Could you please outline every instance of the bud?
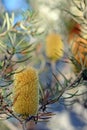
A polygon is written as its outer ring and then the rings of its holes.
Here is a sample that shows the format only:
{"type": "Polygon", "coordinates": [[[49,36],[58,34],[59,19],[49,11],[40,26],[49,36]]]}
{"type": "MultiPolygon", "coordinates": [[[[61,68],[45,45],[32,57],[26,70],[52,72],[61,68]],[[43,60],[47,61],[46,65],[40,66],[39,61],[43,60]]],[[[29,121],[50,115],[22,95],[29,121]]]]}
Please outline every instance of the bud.
{"type": "Polygon", "coordinates": [[[23,116],[27,115],[26,116],[36,115],[38,111],[39,101],[39,89],[38,87],[39,85],[37,71],[33,68],[32,67],[28,67],[21,71],[17,70],[20,71],[14,75],[14,81],[13,96],[13,110],[18,114],[25,115],[23,116]]]}
{"type": "Polygon", "coordinates": [[[47,57],[54,61],[56,61],[62,58],[63,54],[63,46],[64,48],[63,43],[60,36],[58,34],[52,33],[53,34],[49,34],[46,39],[46,53],[47,57]]]}

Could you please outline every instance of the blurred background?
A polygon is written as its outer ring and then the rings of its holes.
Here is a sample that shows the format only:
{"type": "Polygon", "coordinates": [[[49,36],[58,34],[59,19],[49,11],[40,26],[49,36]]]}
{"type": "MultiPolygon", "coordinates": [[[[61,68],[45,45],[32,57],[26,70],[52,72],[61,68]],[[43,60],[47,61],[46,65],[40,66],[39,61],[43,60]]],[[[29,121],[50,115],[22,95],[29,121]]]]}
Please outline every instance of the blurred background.
{"type": "MultiPolygon", "coordinates": [[[[62,61],[66,61],[68,60],[67,55],[67,51],[69,55],[69,50],[68,37],[71,30],[75,24],[74,20],[73,20],[66,14],[61,11],[62,5],[62,4],[66,6],[66,0],[62,0],[62,3],[60,3],[61,0],[13,0],[0,0],[0,13],[7,12],[10,14],[13,12],[15,13],[15,18],[14,23],[23,19],[22,14],[22,12],[24,12],[28,10],[32,11],[33,10],[38,13],[38,17],[40,20],[40,26],[38,31],[40,32],[44,32],[42,37],[37,37],[34,39],[32,38],[33,41],[37,41],[33,44],[36,44],[36,49],[34,54],[33,55],[32,62],[30,62],[30,65],[32,65],[40,71],[40,79],[41,83],[44,87],[45,88],[49,88],[52,84],[52,86],[56,84],[52,77],[52,72],[56,74],[58,78],[62,83],[64,82],[58,71],[59,69],[68,79],[71,77],[75,77],[75,76],[72,69],[71,69],[70,65],[65,62],[62,61]],[[62,41],[64,45],[63,51],[64,49],[63,55],[59,59],[55,61],[55,63],[46,56],[45,49],[46,40],[49,35],[50,34],[57,34],[61,37],[61,41],[62,41]]],[[[50,122],[45,122],[39,123],[31,130],[39,130],[87,130],[87,101],[83,103],[83,99],[87,98],[83,94],[83,98],[79,96],[72,100],[78,101],[73,105],[72,106],[68,106],[58,103],[56,103],[50,106],[49,111],[52,111],[56,114],[48,121],[50,122]]],[[[1,121],[0,124],[0,130],[16,130],[21,129],[19,123],[14,119],[8,119],[10,120],[1,121]]],[[[77,90],[73,90],[74,92],[77,90]]],[[[53,43],[55,40],[54,38],[53,43]]],[[[83,91],[83,88],[82,90],[79,91],[83,91]]],[[[84,89],[85,91],[85,86],[84,89]]],[[[66,93],[65,96],[67,95],[66,93]]]]}

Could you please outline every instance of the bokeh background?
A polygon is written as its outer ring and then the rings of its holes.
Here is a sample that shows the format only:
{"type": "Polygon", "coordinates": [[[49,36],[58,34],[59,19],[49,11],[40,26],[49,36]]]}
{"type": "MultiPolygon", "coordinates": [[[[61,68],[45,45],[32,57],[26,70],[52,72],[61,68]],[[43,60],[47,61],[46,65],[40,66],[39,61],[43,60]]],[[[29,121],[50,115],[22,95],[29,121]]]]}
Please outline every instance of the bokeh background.
{"type": "MultiPolygon", "coordinates": [[[[56,5],[61,6],[59,3],[61,0],[15,0],[0,0],[0,12],[1,14],[4,10],[5,12],[7,11],[10,15],[13,11],[15,14],[15,18],[14,23],[21,20],[23,18],[22,16],[22,12],[29,10],[34,10],[39,13],[38,14],[39,19],[41,19],[41,21],[39,31],[45,31],[45,32],[41,38],[40,37],[37,39],[31,39],[33,40],[37,40],[36,49],[35,55],[34,53],[33,56],[32,61],[30,64],[34,66],[39,70],[41,70],[42,73],[40,73],[40,80],[43,86],[46,87],[50,87],[52,80],[52,70],[57,75],[61,82],[63,82],[63,80],[61,76],[59,75],[57,70],[60,70],[67,78],[74,77],[74,75],[70,66],[70,65],[65,62],[63,62],[63,60],[67,60],[67,53],[69,53],[68,38],[68,37],[70,30],[74,24],[74,20],[73,22],[69,17],[62,13],[58,7],[55,7],[56,5]],[[61,37],[64,44],[64,54],[62,58],[55,63],[55,67],[52,66],[52,64],[49,59],[47,59],[45,52],[45,48],[46,36],[51,32],[55,32],[62,36],[61,37]]],[[[87,108],[84,107],[83,102],[80,103],[80,101],[81,100],[83,100],[78,97],[76,99],[77,101],[71,108],[71,106],[65,107],[67,106],[57,103],[56,103],[50,106],[49,110],[54,112],[56,114],[46,123],[47,122],[38,123],[34,129],[37,130],[87,130],[87,108]],[[81,99],[78,101],[78,98],[81,99]]],[[[20,129],[20,124],[14,119],[9,119],[11,120],[6,120],[1,122],[0,125],[0,130],[16,130],[20,129]]],[[[62,0],[63,4],[65,1],[66,0],[62,0]]]]}

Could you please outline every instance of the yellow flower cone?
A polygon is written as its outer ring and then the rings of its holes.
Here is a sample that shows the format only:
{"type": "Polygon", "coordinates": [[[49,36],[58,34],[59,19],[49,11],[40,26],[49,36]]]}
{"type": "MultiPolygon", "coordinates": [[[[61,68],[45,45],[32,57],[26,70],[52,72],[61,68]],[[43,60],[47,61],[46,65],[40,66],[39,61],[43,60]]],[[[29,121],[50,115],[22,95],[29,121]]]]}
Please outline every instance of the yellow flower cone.
{"type": "Polygon", "coordinates": [[[20,114],[28,116],[32,115],[36,115],[38,111],[39,101],[39,89],[38,87],[39,85],[37,72],[34,68],[28,67],[30,68],[27,68],[22,71],[19,71],[21,72],[15,74],[14,77],[14,81],[13,96],[13,110],[18,114],[20,114]]]}
{"type": "Polygon", "coordinates": [[[47,57],[54,61],[56,61],[62,58],[63,54],[63,47],[64,49],[63,43],[60,36],[58,34],[54,33],[50,34],[49,34],[46,39],[46,53],[47,57]]]}

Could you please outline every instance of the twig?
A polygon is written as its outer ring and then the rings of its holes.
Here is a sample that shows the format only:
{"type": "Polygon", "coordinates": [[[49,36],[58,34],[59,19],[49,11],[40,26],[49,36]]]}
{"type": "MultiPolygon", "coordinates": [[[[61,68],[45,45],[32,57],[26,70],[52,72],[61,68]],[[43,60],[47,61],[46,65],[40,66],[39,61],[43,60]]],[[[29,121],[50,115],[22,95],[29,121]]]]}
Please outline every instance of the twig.
{"type": "Polygon", "coordinates": [[[65,91],[76,85],[77,82],[81,79],[82,75],[82,74],[84,70],[82,70],[78,75],[76,79],[67,86],[63,87],[63,88],[60,93],[59,96],[52,100],[53,99],[48,100],[44,103],[42,105],[40,108],[41,109],[42,108],[46,108],[47,105],[52,104],[58,101],[59,101],[60,97],[61,98],[65,91]]]}
{"type": "Polygon", "coordinates": [[[26,125],[26,123],[24,121],[22,124],[22,128],[23,130],[27,130],[26,125]]]}

